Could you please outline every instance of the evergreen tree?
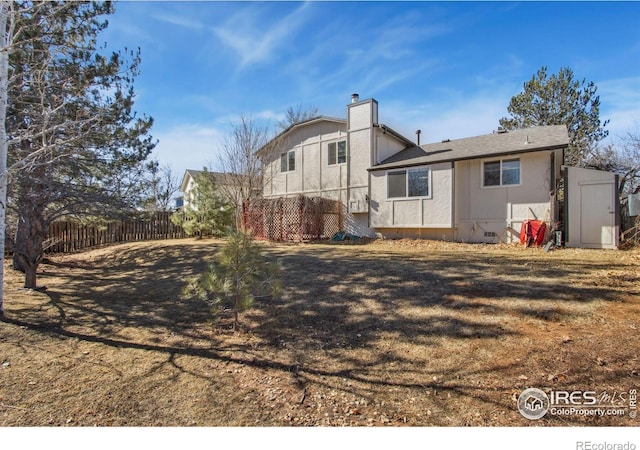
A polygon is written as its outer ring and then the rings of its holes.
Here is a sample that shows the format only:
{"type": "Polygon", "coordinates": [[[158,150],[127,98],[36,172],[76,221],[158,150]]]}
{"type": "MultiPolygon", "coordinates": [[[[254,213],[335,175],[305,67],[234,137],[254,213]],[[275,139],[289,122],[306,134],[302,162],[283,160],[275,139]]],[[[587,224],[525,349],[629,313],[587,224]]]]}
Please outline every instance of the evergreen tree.
{"type": "Polygon", "coordinates": [[[108,25],[103,17],[114,12],[111,2],[15,2],[15,29],[13,48],[9,56],[7,116],[5,122],[8,138],[8,174],[10,178],[10,206],[17,218],[16,231],[9,241],[14,253],[14,264],[25,271],[25,288],[36,288],[36,270],[42,258],[44,241],[50,222],[64,216],[119,214],[134,209],[142,189],[140,175],[144,169],[143,164],[155,145],[149,133],[153,120],[147,117],[139,117],[133,109],[135,94],[133,83],[139,72],[140,51],[126,51],[102,55],[97,45],[97,36],[108,25]]]}
{"type": "Polygon", "coordinates": [[[261,246],[255,243],[249,234],[239,232],[230,234],[226,242],[217,254],[214,262],[209,265],[208,270],[192,281],[186,292],[207,302],[211,307],[212,315],[217,316],[225,311],[230,310],[233,316],[233,329],[236,330],[239,323],[238,314],[252,307],[255,298],[275,298],[281,294],[280,263],[270,261],[263,255],[261,246]]]}
{"type": "Polygon", "coordinates": [[[561,68],[558,74],[548,76],[546,67],[542,67],[528,82],[524,83],[523,91],[512,98],[508,107],[508,111],[511,116],[502,118],[499,122],[501,126],[508,130],[526,128],[539,125],[566,125],[569,133],[570,143],[565,156],[565,164],[576,166],[584,166],[591,152],[599,141],[607,136],[609,132],[604,129],[608,122],[601,123],[599,116],[600,100],[596,94],[597,88],[593,82],[579,81],[574,78],[573,71],[569,68],[561,68]]]}
{"type": "Polygon", "coordinates": [[[182,227],[189,236],[221,236],[225,234],[233,227],[235,207],[218,188],[214,176],[206,168],[195,177],[196,187],[189,193],[190,197],[186,199],[183,209],[173,214],[171,219],[174,224],[182,227]]]}

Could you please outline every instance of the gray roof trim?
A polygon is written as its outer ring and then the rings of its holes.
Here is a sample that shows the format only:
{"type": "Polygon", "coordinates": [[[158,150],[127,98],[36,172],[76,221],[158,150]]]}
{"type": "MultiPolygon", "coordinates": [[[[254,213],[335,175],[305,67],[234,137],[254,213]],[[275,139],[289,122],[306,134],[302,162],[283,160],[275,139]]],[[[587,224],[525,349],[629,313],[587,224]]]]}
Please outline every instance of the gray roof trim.
{"type": "Polygon", "coordinates": [[[313,118],[312,118],[305,121],[290,125],[287,129],[283,130],[277,137],[282,136],[286,134],[290,131],[295,128],[305,126],[317,122],[326,121],[342,123],[346,124],[346,119],[337,118],[328,116],[318,116],[313,118]]]}
{"type": "Polygon", "coordinates": [[[402,167],[410,167],[435,163],[495,157],[513,154],[520,154],[533,152],[566,148],[569,143],[569,139],[566,127],[562,126],[543,126],[524,129],[460,139],[409,147],[393,155],[379,164],[367,169],[371,171],[402,167]]]}
{"type": "Polygon", "coordinates": [[[342,124],[346,124],[346,119],[339,118],[327,116],[318,116],[305,121],[291,125],[273,138],[264,146],[257,151],[257,154],[259,154],[273,142],[278,140],[282,138],[296,128],[305,126],[320,122],[333,122],[342,124]]]}
{"type": "Polygon", "coordinates": [[[387,133],[391,135],[400,141],[410,146],[416,146],[415,142],[412,141],[384,124],[375,124],[372,126],[377,127],[379,127],[384,132],[382,133],[387,133]]]}

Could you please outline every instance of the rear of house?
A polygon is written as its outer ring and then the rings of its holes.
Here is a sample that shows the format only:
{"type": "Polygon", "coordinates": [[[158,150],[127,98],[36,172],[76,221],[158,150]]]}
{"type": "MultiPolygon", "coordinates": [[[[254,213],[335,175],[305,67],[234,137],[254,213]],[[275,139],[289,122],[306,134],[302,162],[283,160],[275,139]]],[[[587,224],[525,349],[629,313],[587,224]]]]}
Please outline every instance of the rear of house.
{"type": "Polygon", "coordinates": [[[347,231],[363,236],[428,238],[467,242],[518,242],[523,222],[530,220],[544,221],[550,228],[560,227],[573,244],[583,246],[576,236],[597,242],[588,245],[600,248],[615,248],[617,244],[617,226],[592,232],[589,220],[579,218],[585,216],[585,209],[601,211],[600,221],[612,207],[607,194],[599,194],[589,206],[590,188],[581,188],[584,193],[581,202],[575,203],[575,189],[603,177],[610,183],[614,174],[603,172],[583,173],[575,184],[566,178],[574,168],[563,168],[564,152],[570,142],[566,126],[541,126],[508,132],[503,130],[480,136],[419,145],[378,121],[378,102],[374,99],[361,100],[355,93],[347,107],[347,119],[320,117],[290,127],[269,144],[270,152],[263,153],[264,181],[263,195],[268,198],[297,196],[322,197],[341,201],[344,205],[347,231]],[[575,227],[577,221],[583,229],[568,228],[568,223],[575,227]],[[609,240],[609,231],[615,237],[609,240]]]}
{"type": "Polygon", "coordinates": [[[371,199],[379,199],[371,207],[371,226],[387,237],[416,237],[473,242],[515,242],[518,238],[523,221],[535,219],[551,224],[559,221],[559,207],[556,195],[564,149],[569,142],[565,126],[550,126],[507,132],[502,132],[476,137],[447,141],[406,149],[371,169],[371,199]]]}

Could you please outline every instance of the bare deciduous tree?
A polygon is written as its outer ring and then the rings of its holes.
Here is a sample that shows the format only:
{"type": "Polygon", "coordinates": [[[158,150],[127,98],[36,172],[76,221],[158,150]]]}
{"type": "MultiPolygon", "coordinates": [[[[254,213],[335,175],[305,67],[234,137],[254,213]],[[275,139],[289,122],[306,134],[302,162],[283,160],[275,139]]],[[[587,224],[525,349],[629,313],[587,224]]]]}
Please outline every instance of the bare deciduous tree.
{"type": "Polygon", "coordinates": [[[626,194],[634,194],[640,192],[640,133],[636,131],[630,131],[618,139],[616,143],[601,148],[599,147],[592,152],[586,163],[586,167],[588,167],[615,173],[619,176],[619,194],[622,196],[626,194]]]}
{"type": "Polygon", "coordinates": [[[144,201],[144,205],[145,209],[153,211],[168,211],[173,210],[171,203],[174,196],[180,189],[180,181],[175,173],[169,165],[160,166],[158,161],[154,160],[149,162],[145,165],[147,174],[144,178],[145,185],[147,192],[144,201]]]}
{"type": "MultiPolygon", "coordinates": [[[[241,219],[242,203],[262,195],[263,186],[269,182],[273,174],[264,170],[263,162],[272,158],[274,153],[282,142],[282,133],[273,136],[268,125],[263,125],[250,115],[241,115],[238,121],[232,125],[231,131],[217,155],[216,167],[222,172],[219,176],[220,181],[218,187],[236,208],[236,227],[241,227],[241,219]]],[[[295,107],[288,107],[285,120],[278,122],[277,126],[281,132],[296,124],[309,120],[317,116],[317,107],[311,107],[305,108],[300,104],[295,107]]]]}
{"type": "Polygon", "coordinates": [[[261,155],[260,151],[265,148],[270,141],[270,132],[267,126],[259,124],[252,116],[242,115],[237,122],[232,125],[231,133],[225,140],[217,156],[216,166],[222,171],[219,178],[218,188],[233,205],[236,209],[236,226],[241,227],[241,209],[244,202],[260,196],[264,180],[263,177],[261,155]]]}
{"type": "Polygon", "coordinates": [[[314,106],[305,107],[300,103],[294,107],[291,106],[287,108],[285,119],[278,122],[277,125],[281,130],[285,130],[291,126],[300,123],[304,122],[317,117],[318,113],[318,108],[314,106]]]}

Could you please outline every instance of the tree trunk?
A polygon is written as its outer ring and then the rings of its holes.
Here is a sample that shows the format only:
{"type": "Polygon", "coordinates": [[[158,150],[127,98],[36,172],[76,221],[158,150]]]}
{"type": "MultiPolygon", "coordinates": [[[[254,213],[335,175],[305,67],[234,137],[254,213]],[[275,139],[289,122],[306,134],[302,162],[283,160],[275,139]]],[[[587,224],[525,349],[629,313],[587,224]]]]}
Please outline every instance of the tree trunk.
{"type": "Polygon", "coordinates": [[[25,279],[24,288],[31,289],[37,289],[37,264],[32,264],[25,267],[25,279]]]}
{"type": "Polygon", "coordinates": [[[6,118],[8,98],[9,74],[9,49],[11,42],[13,32],[12,7],[12,1],[2,1],[0,5],[0,115],[0,318],[4,313],[3,291],[4,271],[4,262],[6,231],[6,211],[8,179],[7,168],[8,145],[6,127],[6,118]]]}
{"type": "Polygon", "coordinates": [[[46,234],[46,223],[43,217],[36,208],[20,207],[20,216],[14,244],[14,267],[24,270],[25,276],[24,288],[37,289],[37,269],[43,257],[43,244],[46,234]]]}

